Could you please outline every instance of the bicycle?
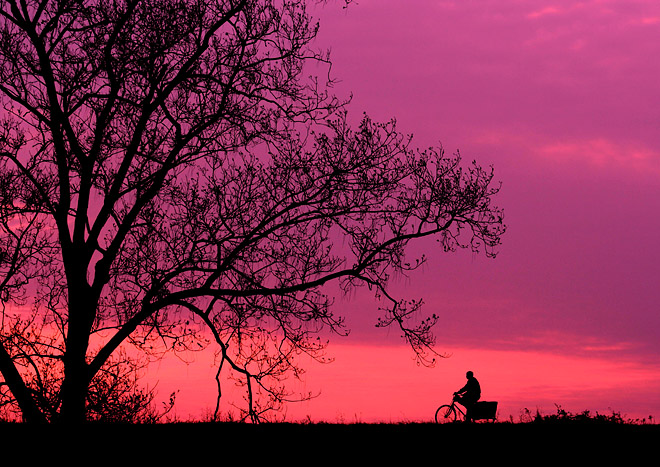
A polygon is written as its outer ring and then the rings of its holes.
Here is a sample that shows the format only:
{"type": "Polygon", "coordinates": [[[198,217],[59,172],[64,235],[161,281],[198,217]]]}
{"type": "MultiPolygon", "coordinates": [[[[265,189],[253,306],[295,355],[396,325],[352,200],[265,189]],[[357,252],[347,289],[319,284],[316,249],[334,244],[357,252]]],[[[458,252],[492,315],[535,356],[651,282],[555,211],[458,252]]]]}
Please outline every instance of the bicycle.
{"type": "MultiPolygon", "coordinates": [[[[454,396],[451,404],[440,405],[435,414],[435,419],[436,423],[452,423],[458,421],[467,421],[466,411],[457,404],[456,394],[454,396]]],[[[497,419],[497,410],[498,402],[494,401],[478,401],[470,409],[470,421],[483,420],[489,420],[493,422],[497,419]]]]}
{"type": "Polygon", "coordinates": [[[441,405],[437,410],[435,414],[435,419],[436,423],[452,423],[458,421],[465,421],[466,417],[466,413],[461,407],[456,404],[456,400],[455,395],[450,404],[441,405]]]}

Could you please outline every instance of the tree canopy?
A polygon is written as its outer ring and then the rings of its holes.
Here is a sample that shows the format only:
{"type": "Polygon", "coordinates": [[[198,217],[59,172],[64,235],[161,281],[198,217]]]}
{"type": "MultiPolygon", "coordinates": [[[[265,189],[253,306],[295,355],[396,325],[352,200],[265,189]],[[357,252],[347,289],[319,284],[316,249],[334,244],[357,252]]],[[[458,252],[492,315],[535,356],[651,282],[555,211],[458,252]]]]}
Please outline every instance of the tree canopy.
{"type": "Polygon", "coordinates": [[[343,318],[336,315],[323,286],[333,281],[345,289],[368,285],[382,301],[378,326],[396,326],[421,359],[432,353],[434,316],[413,320],[420,305],[388,294],[389,275],[414,269],[425,259],[406,260],[405,249],[410,240],[433,236],[446,251],[466,246],[494,257],[504,229],[501,210],[491,204],[500,187],[493,183],[493,169],[463,163],[458,155],[447,157],[441,148],[417,149],[391,122],[377,123],[365,115],[355,129],[348,124],[347,102],[332,95],[328,54],[313,48],[318,28],[302,0],[8,0],[0,8],[0,293],[3,306],[0,327],[0,406],[33,422],[78,422],[92,418],[108,418],[108,405],[144,401],[130,381],[143,362],[166,353],[205,349],[218,354],[218,371],[229,368],[247,386],[245,414],[253,418],[288,398],[280,382],[298,371],[296,355],[321,356],[326,343],[322,331],[344,333],[343,318]],[[252,397],[260,391],[267,395],[264,402],[252,397]]]}

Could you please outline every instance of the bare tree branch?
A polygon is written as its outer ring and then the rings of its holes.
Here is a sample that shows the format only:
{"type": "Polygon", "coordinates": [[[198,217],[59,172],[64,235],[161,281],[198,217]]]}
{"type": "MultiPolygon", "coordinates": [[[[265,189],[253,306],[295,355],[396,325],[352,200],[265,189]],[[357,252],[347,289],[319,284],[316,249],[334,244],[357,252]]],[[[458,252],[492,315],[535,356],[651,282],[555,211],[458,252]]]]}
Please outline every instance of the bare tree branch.
{"type": "Polygon", "coordinates": [[[348,126],[347,103],[330,93],[331,81],[305,75],[311,63],[330,68],[328,54],[312,48],[319,26],[306,10],[307,1],[245,0],[9,0],[0,6],[0,199],[0,297],[7,305],[0,330],[0,401],[22,412],[26,419],[73,422],[118,416],[118,403],[130,404],[132,417],[154,417],[151,390],[139,390],[133,377],[143,364],[121,352],[130,344],[147,359],[210,348],[218,349],[219,369],[230,370],[246,388],[245,416],[254,421],[296,397],[286,390],[286,378],[300,376],[299,355],[325,360],[326,333],[346,334],[343,317],[336,315],[324,285],[335,281],[346,291],[359,286],[370,287],[383,304],[376,326],[397,326],[422,362],[434,361],[432,326],[438,316],[416,319],[423,302],[393,297],[388,288],[390,275],[410,273],[426,260],[406,258],[408,242],[433,237],[446,252],[465,247],[494,257],[504,230],[501,210],[491,204],[500,187],[493,185],[493,171],[446,156],[440,147],[419,152],[393,122],[375,123],[366,116],[355,129],[348,126]]]}

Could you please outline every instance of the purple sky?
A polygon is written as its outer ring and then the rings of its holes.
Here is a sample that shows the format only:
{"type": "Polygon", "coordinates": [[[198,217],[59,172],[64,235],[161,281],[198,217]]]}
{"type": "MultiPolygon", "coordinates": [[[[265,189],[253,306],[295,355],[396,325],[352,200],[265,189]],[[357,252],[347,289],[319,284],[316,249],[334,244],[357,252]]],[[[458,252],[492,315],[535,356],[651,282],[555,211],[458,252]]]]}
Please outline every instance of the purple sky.
{"type": "Polygon", "coordinates": [[[459,149],[465,160],[493,166],[503,186],[496,202],[505,209],[507,229],[499,257],[493,261],[464,252],[452,255],[432,252],[433,243],[418,246],[431,257],[424,271],[399,284],[404,294],[412,290],[446,318],[439,341],[477,338],[481,345],[562,346],[564,338],[597,346],[623,346],[654,362],[660,352],[658,333],[660,322],[660,139],[658,124],[660,120],[660,4],[652,1],[593,1],[552,3],[541,1],[439,1],[363,0],[341,12],[334,4],[318,13],[322,23],[319,44],[332,47],[333,73],[343,81],[336,89],[341,96],[353,92],[351,111],[357,119],[363,110],[379,121],[396,116],[400,130],[414,134],[416,145],[424,147],[441,143],[449,154],[459,149]]]}

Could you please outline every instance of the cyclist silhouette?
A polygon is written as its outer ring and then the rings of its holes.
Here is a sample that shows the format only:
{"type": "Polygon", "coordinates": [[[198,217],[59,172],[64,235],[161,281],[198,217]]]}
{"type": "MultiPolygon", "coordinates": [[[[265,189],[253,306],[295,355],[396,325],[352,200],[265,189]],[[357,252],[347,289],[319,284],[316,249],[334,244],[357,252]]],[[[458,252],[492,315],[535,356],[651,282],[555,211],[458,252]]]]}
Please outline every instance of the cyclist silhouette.
{"type": "Polygon", "coordinates": [[[481,398],[481,390],[479,382],[474,376],[472,371],[468,371],[466,374],[467,382],[464,387],[454,393],[454,400],[462,405],[466,408],[466,419],[470,420],[470,408],[481,398]]]}

